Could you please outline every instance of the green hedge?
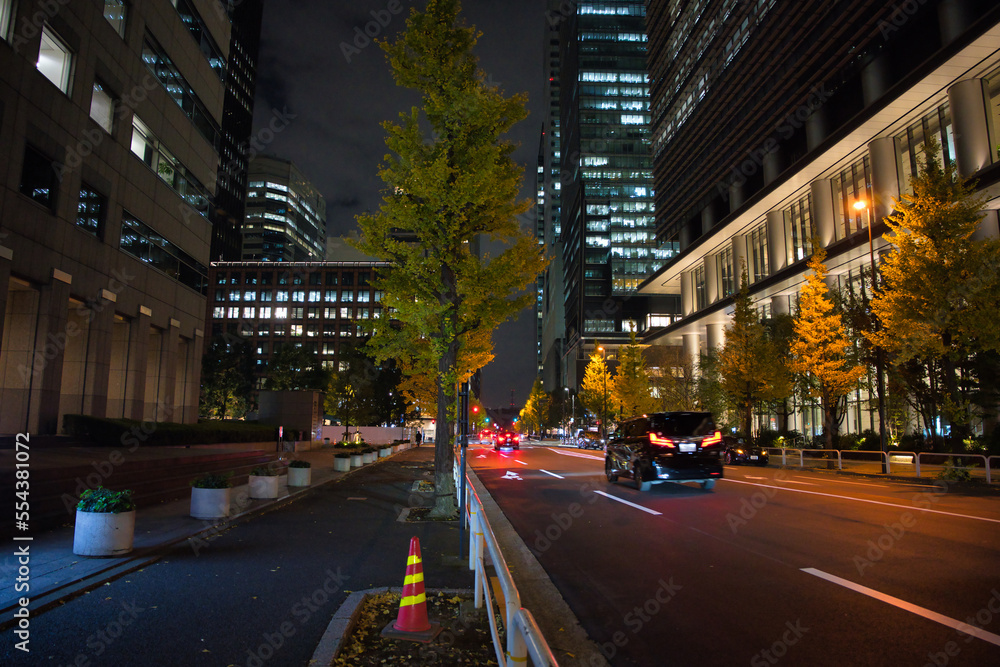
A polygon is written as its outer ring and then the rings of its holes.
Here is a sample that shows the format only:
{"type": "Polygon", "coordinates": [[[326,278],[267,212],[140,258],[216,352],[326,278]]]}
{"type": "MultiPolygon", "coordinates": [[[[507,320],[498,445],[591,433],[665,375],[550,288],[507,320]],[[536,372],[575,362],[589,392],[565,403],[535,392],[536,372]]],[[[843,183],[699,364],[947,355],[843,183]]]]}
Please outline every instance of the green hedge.
{"type": "Polygon", "coordinates": [[[86,415],[66,414],[63,421],[63,427],[66,433],[74,437],[101,445],[134,447],[141,446],[159,446],[245,442],[267,442],[276,441],[276,427],[252,422],[230,421],[207,421],[194,424],[188,424],[100,418],[86,415]]]}

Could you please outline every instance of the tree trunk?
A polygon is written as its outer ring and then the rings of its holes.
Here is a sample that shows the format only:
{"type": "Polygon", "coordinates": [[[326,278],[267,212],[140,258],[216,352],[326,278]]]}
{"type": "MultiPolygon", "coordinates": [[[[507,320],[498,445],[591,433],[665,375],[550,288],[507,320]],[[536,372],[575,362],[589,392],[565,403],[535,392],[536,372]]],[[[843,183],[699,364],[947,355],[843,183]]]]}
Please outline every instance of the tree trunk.
{"type": "Polygon", "coordinates": [[[454,478],[454,451],[451,424],[448,417],[448,408],[451,398],[443,379],[451,374],[457,361],[457,341],[452,341],[448,346],[445,353],[439,361],[437,384],[438,389],[437,416],[435,435],[435,505],[429,516],[438,519],[454,518],[457,514],[457,497],[454,478]]]}

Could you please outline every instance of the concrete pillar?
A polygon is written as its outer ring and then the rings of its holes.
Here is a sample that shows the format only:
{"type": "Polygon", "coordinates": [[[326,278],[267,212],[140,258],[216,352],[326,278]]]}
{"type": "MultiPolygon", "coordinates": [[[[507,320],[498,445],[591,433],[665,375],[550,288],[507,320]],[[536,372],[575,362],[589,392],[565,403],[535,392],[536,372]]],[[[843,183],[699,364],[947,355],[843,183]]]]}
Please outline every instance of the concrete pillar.
{"type": "Polygon", "coordinates": [[[938,4],[938,12],[939,26],[942,45],[947,45],[963,34],[976,18],[975,13],[969,6],[968,0],[941,0],[938,4]]]}
{"type": "Polygon", "coordinates": [[[706,284],[706,306],[715,303],[719,298],[719,277],[718,256],[713,254],[708,254],[703,258],[706,284]]]}
{"type": "Polygon", "coordinates": [[[131,412],[126,413],[126,392],[129,380],[130,338],[130,323],[121,316],[113,315],[112,320],[112,326],[111,353],[109,361],[109,371],[106,416],[110,418],[116,418],[131,417],[131,412]]]}
{"type": "Polygon", "coordinates": [[[196,423],[198,416],[200,389],[200,380],[202,353],[204,346],[204,335],[202,329],[196,329],[189,345],[189,354],[187,359],[186,384],[184,395],[184,408],[183,419],[184,423],[196,423]]]}
{"type": "MultiPolygon", "coordinates": [[[[19,285],[8,279],[8,285],[4,293],[6,300],[4,312],[4,329],[0,338],[0,433],[30,432],[28,420],[31,384],[35,377],[33,373],[35,349],[36,327],[38,319],[39,294],[37,290],[19,285]]],[[[40,352],[39,361],[45,362],[40,352]]]]}
{"type": "Polygon", "coordinates": [[[127,418],[138,420],[144,420],[147,382],[151,309],[145,306],[140,306],[137,315],[129,324],[128,357],[128,364],[126,376],[125,405],[125,414],[127,418]]]}
{"type": "Polygon", "coordinates": [[[892,212],[894,199],[898,200],[900,196],[900,154],[895,137],[883,137],[871,141],[868,146],[871,170],[872,186],[874,202],[874,219],[876,223],[882,220],[892,212]]]}
{"type": "Polygon", "coordinates": [[[716,220],[716,212],[713,204],[710,204],[701,210],[701,232],[703,235],[709,233],[715,224],[716,220]]]}
{"type": "MultiPolygon", "coordinates": [[[[0,341],[3,341],[5,316],[8,297],[9,283],[13,254],[13,250],[0,244],[0,341]]],[[[3,365],[0,365],[1,370],[3,365]]]]}
{"type": "Polygon", "coordinates": [[[724,344],[725,340],[725,335],[724,330],[726,326],[722,323],[710,323],[706,325],[706,343],[709,350],[716,350],[724,344]]]}
{"type": "Polygon", "coordinates": [[[771,311],[773,315],[786,314],[784,315],[790,314],[790,297],[787,295],[777,295],[772,297],[771,298],[771,311]]]}
{"type": "Polygon", "coordinates": [[[821,244],[824,248],[828,247],[836,241],[836,219],[831,181],[826,179],[817,179],[810,183],[811,212],[810,212],[815,230],[821,244]]]}
{"type": "Polygon", "coordinates": [[[679,228],[678,241],[678,250],[681,251],[685,250],[692,242],[690,230],[690,225],[686,222],[679,228]]]}
{"type": "Polygon", "coordinates": [[[864,107],[868,107],[881,98],[888,89],[894,82],[886,57],[878,55],[862,69],[861,77],[864,107]]]}
{"type": "Polygon", "coordinates": [[[820,106],[806,119],[805,126],[807,149],[809,151],[815,150],[829,135],[829,127],[828,114],[825,106],[820,106]]]}
{"type": "Polygon", "coordinates": [[[72,299],[68,303],[64,342],[62,370],[59,386],[60,394],[58,413],[58,423],[61,428],[64,414],[84,414],[84,397],[88,370],[87,363],[87,356],[90,334],[90,322],[89,309],[82,302],[72,299]]]}
{"type": "Polygon", "coordinates": [[[106,289],[102,289],[98,297],[92,305],[90,311],[90,332],[86,360],[87,364],[83,408],[85,414],[101,417],[108,416],[108,404],[109,382],[113,344],[114,308],[118,295],[106,289]]]}
{"type": "Polygon", "coordinates": [[[689,334],[683,334],[683,347],[685,359],[690,362],[693,368],[697,369],[699,364],[700,356],[700,335],[697,333],[691,333],[689,334]]]}
{"type": "Polygon", "coordinates": [[[954,131],[957,167],[960,174],[967,177],[992,164],[994,143],[991,137],[990,106],[985,79],[968,79],[957,83],[947,89],[954,131]]]}
{"type": "Polygon", "coordinates": [[[1000,220],[998,220],[998,210],[987,210],[982,221],[981,221],[977,230],[973,235],[974,240],[983,240],[1000,237],[1000,220]]]}
{"type": "Polygon", "coordinates": [[[783,210],[773,210],[766,213],[766,228],[768,248],[768,255],[769,270],[772,276],[786,267],[788,254],[786,240],[787,234],[783,210]]]}
{"type": "Polygon", "coordinates": [[[737,292],[742,286],[743,273],[745,269],[749,274],[749,267],[747,243],[747,236],[742,235],[735,235],[731,238],[733,261],[734,265],[733,267],[735,279],[734,283],[737,292]]]}
{"type": "Polygon", "coordinates": [[[762,167],[764,184],[767,185],[776,181],[785,166],[784,151],[779,147],[773,151],[765,154],[762,161],[762,167]]]}
{"type": "Polygon", "coordinates": [[[742,206],[745,201],[745,180],[731,183],[728,188],[729,210],[731,212],[735,211],[742,206]]]}
{"type": "Polygon", "coordinates": [[[42,434],[57,434],[59,429],[59,411],[64,355],[68,338],[67,327],[68,309],[72,276],[58,269],[53,269],[51,282],[40,289],[37,327],[35,332],[34,347],[35,353],[30,370],[32,376],[28,420],[28,430],[42,434]]]}
{"type": "Polygon", "coordinates": [[[161,351],[159,367],[159,379],[154,410],[154,417],[156,421],[180,421],[181,417],[175,413],[175,396],[177,380],[179,336],[180,321],[170,317],[167,329],[161,331],[161,351]]]}
{"type": "Polygon", "coordinates": [[[682,316],[686,317],[692,314],[695,310],[695,304],[694,275],[693,271],[686,271],[681,273],[681,296],[682,316]]]}

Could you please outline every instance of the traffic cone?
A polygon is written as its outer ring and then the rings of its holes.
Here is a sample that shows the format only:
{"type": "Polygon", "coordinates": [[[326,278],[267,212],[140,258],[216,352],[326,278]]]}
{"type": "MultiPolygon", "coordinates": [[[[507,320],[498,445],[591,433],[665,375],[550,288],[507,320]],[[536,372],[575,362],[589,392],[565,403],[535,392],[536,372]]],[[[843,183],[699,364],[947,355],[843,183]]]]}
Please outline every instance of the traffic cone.
{"type": "Polygon", "coordinates": [[[441,630],[440,624],[429,622],[427,611],[420,546],[418,538],[414,536],[411,540],[406,572],[397,619],[383,629],[381,635],[386,638],[403,639],[427,643],[431,642],[441,630]]]}

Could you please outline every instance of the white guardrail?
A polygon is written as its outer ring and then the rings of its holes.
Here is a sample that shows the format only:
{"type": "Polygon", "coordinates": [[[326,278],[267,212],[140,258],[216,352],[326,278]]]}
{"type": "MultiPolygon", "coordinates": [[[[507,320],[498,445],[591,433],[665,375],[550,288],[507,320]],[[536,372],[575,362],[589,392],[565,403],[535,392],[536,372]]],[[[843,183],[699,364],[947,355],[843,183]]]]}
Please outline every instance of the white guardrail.
{"type": "Polygon", "coordinates": [[[991,484],[993,480],[992,469],[1000,467],[1000,456],[987,456],[979,454],[960,454],[925,452],[848,450],[806,449],[786,448],[767,448],[772,458],[780,454],[782,466],[815,467],[836,461],[836,469],[855,468],[873,464],[885,468],[885,472],[891,474],[894,468],[898,474],[912,473],[917,477],[921,477],[921,466],[925,472],[939,473],[947,468],[942,461],[952,461],[952,469],[966,471],[973,477],[985,477],[986,483],[991,484]],[[961,459],[964,465],[956,465],[953,459],[961,459]],[[980,465],[968,465],[973,461],[980,465]]]}
{"type": "MultiPolygon", "coordinates": [[[[493,640],[499,665],[509,667],[526,665],[529,656],[534,667],[558,667],[558,663],[529,610],[521,607],[519,594],[485,513],[483,506],[468,476],[466,482],[466,516],[469,534],[469,569],[475,571],[475,608],[481,609],[485,601],[493,640]],[[494,611],[494,603],[484,557],[486,549],[500,585],[504,600],[504,627],[506,631],[506,647],[502,646],[494,611]]],[[[459,475],[458,460],[456,455],[456,489],[459,475]]]]}

